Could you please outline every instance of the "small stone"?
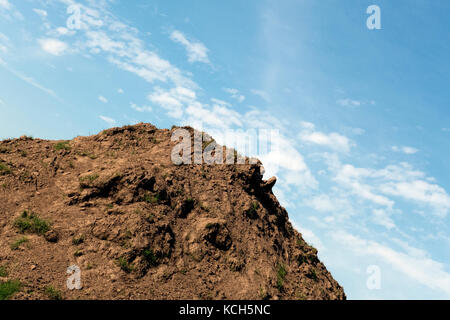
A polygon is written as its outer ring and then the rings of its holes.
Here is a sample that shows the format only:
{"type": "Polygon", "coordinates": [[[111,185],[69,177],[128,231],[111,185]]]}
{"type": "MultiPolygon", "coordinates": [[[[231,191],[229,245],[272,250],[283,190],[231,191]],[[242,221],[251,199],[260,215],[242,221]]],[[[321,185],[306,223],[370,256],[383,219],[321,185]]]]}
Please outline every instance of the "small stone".
{"type": "Polygon", "coordinates": [[[59,238],[57,231],[51,230],[44,234],[44,238],[49,242],[55,243],[58,242],[59,238]]]}
{"type": "Polygon", "coordinates": [[[31,268],[29,269],[34,270],[36,269],[36,265],[32,264],[34,265],[31,265],[31,268]]]}

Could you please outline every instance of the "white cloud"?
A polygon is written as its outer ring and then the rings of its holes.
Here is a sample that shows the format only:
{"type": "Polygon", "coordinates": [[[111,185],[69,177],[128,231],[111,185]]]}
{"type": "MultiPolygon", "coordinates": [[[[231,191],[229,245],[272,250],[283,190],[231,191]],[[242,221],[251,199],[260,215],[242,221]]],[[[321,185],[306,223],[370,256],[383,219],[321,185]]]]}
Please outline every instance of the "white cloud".
{"type": "Polygon", "coordinates": [[[315,129],[315,125],[313,123],[304,121],[301,121],[300,123],[301,127],[302,127],[306,130],[311,130],[311,131],[315,129]]]}
{"type": "Polygon", "coordinates": [[[101,95],[98,97],[98,100],[103,103],[108,103],[108,99],[101,95]]]}
{"type": "Polygon", "coordinates": [[[0,52],[6,53],[7,51],[8,53],[8,49],[11,45],[9,38],[4,34],[0,32],[0,52]]]}
{"type": "Polygon", "coordinates": [[[304,129],[300,134],[299,137],[302,141],[323,146],[327,147],[339,152],[349,152],[352,145],[352,143],[347,137],[337,133],[333,133],[327,134],[322,132],[314,131],[315,127],[313,123],[307,122],[302,122],[301,125],[304,129]]]}
{"type": "Polygon", "coordinates": [[[152,107],[150,106],[139,106],[134,103],[130,103],[131,108],[139,112],[152,112],[152,107]]]}
{"type": "Polygon", "coordinates": [[[336,208],[336,207],[328,195],[324,194],[322,194],[314,197],[308,200],[306,200],[307,205],[318,211],[325,212],[331,212],[337,209],[336,208]]]}
{"type": "Polygon", "coordinates": [[[68,47],[66,43],[59,40],[57,39],[47,38],[45,39],[39,39],[38,41],[42,49],[46,52],[56,56],[59,56],[63,54],[67,51],[68,47]]]}
{"type": "Polygon", "coordinates": [[[124,90],[121,88],[120,88],[116,91],[120,94],[124,94],[124,90]]]}
{"type": "Polygon", "coordinates": [[[0,0],[0,7],[5,9],[8,10],[12,8],[12,7],[8,0],[0,0]]]}
{"type": "Polygon", "coordinates": [[[262,90],[253,89],[252,88],[251,93],[260,97],[267,102],[270,102],[270,97],[267,92],[266,92],[262,90]]]}
{"type": "Polygon", "coordinates": [[[358,107],[362,104],[361,102],[357,100],[353,100],[348,98],[344,99],[341,99],[336,101],[337,104],[344,107],[358,107]]]}
{"type": "Polygon", "coordinates": [[[176,87],[169,90],[165,90],[158,87],[156,87],[152,93],[148,95],[148,100],[154,103],[167,110],[169,115],[174,118],[181,119],[183,115],[185,107],[196,102],[196,94],[193,90],[183,87],[176,87]]]}
{"type": "Polygon", "coordinates": [[[189,41],[183,33],[179,31],[175,30],[170,35],[170,39],[175,42],[182,44],[185,48],[187,52],[188,57],[188,61],[191,63],[198,62],[209,63],[208,52],[209,51],[203,43],[196,41],[189,41]]]}
{"type": "Polygon", "coordinates": [[[0,0],[0,15],[6,20],[10,20],[8,21],[15,20],[24,20],[24,18],[22,14],[7,0],[0,0]]]}
{"type": "Polygon", "coordinates": [[[44,18],[47,17],[48,14],[46,10],[34,8],[33,11],[40,16],[44,18]]]}
{"type": "Polygon", "coordinates": [[[198,103],[190,103],[186,109],[186,114],[189,116],[188,123],[198,123],[200,119],[201,125],[206,125],[212,128],[219,129],[226,129],[230,128],[234,126],[242,126],[241,115],[235,111],[225,106],[216,104],[212,106],[207,106],[197,102],[198,103]]]}
{"type": "Polygon", "coordinates": [[[394,182],[389,182],[381,185],[380,190],[384,193],[390,195],[398,196],[410,201],[421,203],[433,207],[438,215],[445,217],[450,209],[450,197],[443,188],[435,184],[432,184],[426,181],[420,180],[412,180],[414,181],[394,182]]]}
{"type": "Polygon", "coordinates": [[[101,115],[100,114],[99,118],[104,121],[110,125],[111,125],[111,126],[116,124],[116,120],[112,119],[112,118],[101,115]]]}
{"type": "Polygon", "coordinates": [[[391,211],[395,204],[394,200],[386,196],[397,197],[410,202],[430,207],[435,215],[442,217],[446,216],[450,209],[450,197],[444,189],[435,183],[434,177],[427,177],[423,172],[416,170],[409,164],[404,162],[394,165],[390,165],[378,170],[369,168],[358,168],[349,164],[342,165],[336,156],[328,156],[329,170],[336,173],[333,180],[359,197],[370,201],[391,211]]]}
{"type": "Polygon", "coordinates": [[[415,148],[406,146],[399,147],[397,146],[392,146],[392,150],[396,152],[401,152],[409,155],[417,153],[419,150],[415,148]]]}
{"type": "Polygon", "coordinates": [[[393,220],[389,217],[389,215],[385,210],[379,209],[375,209],[372,211],[373,215],[373,219],[374,223],[378,224],[387,228],[387,229],[391,229],[395,228],[395,224],[393,220]]]}
{"type": "Polygon", "coordinates": [[[361,128],[349,128],[352,133],[356,135],[363,135],[365,132],[365,130],[361,128]]]}
{"type": "Polygon", "coordinates": [[[230,107],[231,105],[227,102],[219,99],[213,98],[211,98],[211,102],[215,103],[214,104],[230,107]]]}
{"type": "Polygon", "coordinates": [[[51,33],[56,35],[57,36],[75,35],[75,31],[67,29],[68,28],[62,27],[57,27],[54,32],[51,33]]]}
{"type": "Polygon", "coordinates": [[[233,88],[224,88],[223,90],[228,93],[229,93],[231,97],[241,103],[245,100],[245,96],[240,94],[238,89],[233,88]]]}
{"type": "Polygon", "coordinates": [[[420,284],[426,287],[439,290],[450,296],[450,274],[446,272],[445,265],[430,258],[425,251],[409,246],[403,246],[406,252],[397,251],[389,247],[370,240],[366,240],[342,231],[332,234],[333,239],[360,256],[373,256],[378,258],[383,262],[420,284]]]}
{"type": "Polygon", "coordinates": [[[10,67],[0,58],[0,66],[4,67],[7,70],[15,76],[20,79],[26,82],[36,88],[57,99],[61,102],[61,101],[57,96],[54,91],[42,85],[32,78],[10,67]]]}

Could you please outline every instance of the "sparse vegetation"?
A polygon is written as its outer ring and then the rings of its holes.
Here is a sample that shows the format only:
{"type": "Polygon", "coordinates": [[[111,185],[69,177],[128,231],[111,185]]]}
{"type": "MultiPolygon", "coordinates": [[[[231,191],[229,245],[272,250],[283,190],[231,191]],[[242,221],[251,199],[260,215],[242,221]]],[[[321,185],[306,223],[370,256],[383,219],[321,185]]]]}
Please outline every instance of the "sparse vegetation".
{"type": "Polygon", "coordinates": [[[54,148],[56,151],[65,150],[67,151],[71,149],[70,144],[69,146],[69,141],[63,141],[65,142],[60,142],[54,145],[54,148]]]}
{"type": "Polygon", "coordinates": [[[40,235],[44,234],[50,230],[50,224],[49,222],[38,217],[35,213],[30,213],[29,215],[27,211],[23,211],[20,217],[14,221],[14,226],[22,233],[34,233],[40,235]]]}
{"type": "Polygon", "coordinates": [[[189,271],[185,268],[183,268],[179,270],[180,273],[184,275],[187,275],[185,274],[189,271]]]}
{"type": "Polygon", "coordinates": [[[314,268],[312,268],[307,275],[307,277],[315,281],[319,280],[318,279],[316,271],[314,268]]]}
{"type": "Polygon", "coordinates": [[[2,175],[6,175],[11,173],[12,172],[9,166],[4,163],[0,161],[0,176],[2,175]]]}
{"type": "Polygon", "coordinates": [[[152,143],[156,144],[160,143],[159,142],[154,136],[151,140],[152,143]]]}
{"type": "Polygon", "coordinates": [[[77,257],[79,257],[83,255],[83,252],[81,250],[77,250],[74,252],[74,256],[77,257]]]}
{"type": "Polygon", "coordinates": [[[124,271],[124,272],[129,273],[133,270],[133,266],[128,261],[125,257],[120,257],[117,261],[118,266],[124,271]]]}
{"type": "Polygon", "coordinates": [[[18,250],[22,244],[27,243],[29,241],[27,237],[21,237],[11,244],[10,248],[12,249],[10,250],[18,250]]]}
{"type": "Polygon", "coordinates": [[[15,293],[19,291],[21,287],[21,283],[17,280],[11,280],[4,282],[0,282],[0,300],[7,300],[12,297],[15,293]]]}
{"type": "Polygon", "coordinates": [[[154,254],[153,250],[149,249],[147,249],[143,251],[143,256],[144,258],[150,266],[156,266],[158,262],[157,256],[154,254]]]}
{"type": "Polygon", "coordinates": [[[261,300],[266,300],[270,299],[270,295],[269,294],[266,290],[261,287],[260,286],[259,295],[261,300]]]}
{"type": "Polygon", "coordinates": [[[87,157],[93,160],[97,159],[97,156],[95,154],[84,151],[81,151],[77,153],[78,155],[83,157],[87,157]]]}
{"type": "Polygon", "coordinates": [[[47,286],[45,289],[45,293],[51,301],[52,300],[62,300],[62,295],[60,291],[51,286],[47,286]]]}
{"type": "Polygon", "coordinates": [[[297,257],[297,261],[300,267],[303,263],[307,262],[307,258],[303,255],[301,254],[297,257]]]}
{"type": "Polygon", "coordinates": [[[91,183],[95,181],[95,180],[99,178],[99,174],[91,174],[93,175],[89,175],[82,177],[80,177],[80,182],[87,182],[91,183]]]}
{"type": "Polygon", "coordinates": [[[144,201],[151,204],[156,204],[160,202],[161,201],[161,197],[160,193],[157,193],[153,195],[149,194],[144,195],[144,201]]]}
{"type": "Polygon", "coordinates": [[[245,211],[245,214],[249,217],[253,219],[254,218],[257,216],[257,210],[259,207],[259,203],[257,202],[252,202],[251,207],[245,211]]]}
{"type": "Polygon", "coordinates": [[[287,273],[285,266],[282,264],[278,264],[277,271],[277,288],[281,291],[283,290],[285,277],[286,277],[287,273]]]}
{"type": "Polygon", "coordinates": [[[8,272],[5,266],[1,265],[0,266],[0,277],[6,277],[8,276],[8,272]]]}
{"type": "Polygon", "coordinates": [[[81,244],[84,243],[85,239],[84,235],[78,235],[80,236],[73,237],[72,242],[72,244],[76,246],[81,244]]]}

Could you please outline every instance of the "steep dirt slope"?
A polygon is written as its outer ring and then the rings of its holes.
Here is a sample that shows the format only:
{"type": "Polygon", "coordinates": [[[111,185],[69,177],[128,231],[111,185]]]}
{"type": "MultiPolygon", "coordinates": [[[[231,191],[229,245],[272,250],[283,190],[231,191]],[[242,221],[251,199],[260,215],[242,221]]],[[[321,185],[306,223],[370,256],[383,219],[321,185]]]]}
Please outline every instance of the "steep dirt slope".
{"type": "Polygon", "coordinates": [[[139,125],[110,129],[89,137],[78,137],[70,141],[49,141],[25,137],[0,142],[0,271],[0,283],[17,280],[21,283],[19,290],[9,296],[14,299],[255,299],[345,299],[344,291],[317,258],[317,250],[307,244],[289,222],[286,210],[280,206],[271,189],[273,181],[262,181],[261,164],[229,165],[174,165],[169,157],[175,142],[171,142],[172,130],[160,130],[148,123],[139,125]],[[77,265],[81,270],[82,290],[67,290],[67,267],[77,265]]]}

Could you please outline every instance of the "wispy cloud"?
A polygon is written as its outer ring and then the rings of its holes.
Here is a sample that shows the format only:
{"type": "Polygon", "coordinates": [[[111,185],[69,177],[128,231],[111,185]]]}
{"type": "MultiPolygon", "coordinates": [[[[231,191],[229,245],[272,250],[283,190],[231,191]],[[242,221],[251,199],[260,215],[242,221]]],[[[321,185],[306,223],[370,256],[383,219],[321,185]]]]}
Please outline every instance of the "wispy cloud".
{"type": "Polygon", "coordinates": [[[0,0],[0,15],[7,20],[17,19],[19,20],[23,20],[24,18],[22,14],[7,0],[0,0]]]}
{"type": "Polygon", "coordinates": [[[252,89],[251,92],[253,94],[260,97],[261,98],[267,102],[270,102],[270,97],[268,93],[262,90],[252,89]]]}
{"type": "Polygon", "coordinates": [[[106,104],[107,102],[108,104],[108,99],[101,95],[98,97],[98,99],[99,101],[106,104]]]}
{"type": "Polygon", "coordinates": [[[302,122],[301,125],[303,129],[299,135],[300,139],[305,142],[323,146],[327,147],[339,152],[349,152],[353,144],[347,137],[335,132],[328,134],[321,132],[315,130],[315,125],[311,123],[307,122],[302,122]]]}
{"type": "Polygon", "coordinates": [[[357,100],[349,99],[351,98],[347,98],[345,99],[340,99],[336,101],[337,104],[344,107],[357,107],[361,106],[362,102],[357,100]]]}
{"type": "Polygon", "coordinates": [[[9,10],[13,7],[12,6],[9,2],[8,0],[0,0],[0,8],[7,9],[5,10],[9,10]]]}
{"type": "Polygon", "coordinates": [[[11,73],[18,78],[22,80],[36,88],[55,98],[59,101],[61,102],[61,101],[53,90],[47,88],[36,81],[33,78],[26,75],[21,72],[14,69],[7,65],[5,61],[3,61],[0,57],[0,65],[11,73]]]}
{"type": "Polygon", "coordinates": [[[386,210],[380,209],[372,209],[373,217],[372,221],[376,224],[383,226],[388,229],[392,229],[396,227],[394,221],[390,218],[389,214],[386,210]]]}
{"type": "Polygon", "coordinates": [[[47,38],[43,39],[39,39],[38,41],[40,45],[42,50],[50,54],[57,56],[59,56],[63,54],[67,51],[68,47],[68,45],[64,42],[57,39],[47,38]]]}
{"type": "Polygon", "coordinates": [[[0,52],[6,53],[8,52],[11,45],[9,38],[7,36],[0,32],[0,52]]]}
{"type": "Polygon", "coordinates": [[[152,112],[152,110],[153,110],[151,106],[139,106],[134,103],[131,102],[130,104],[131,108],[139,112],[152,112]]]}
{"type": "Polygon", "coordinates": [[[241,103],[247,98],[244,95],[240,94],[238,89],[232,88],[224,88],[223,90],[228,93],[229,93],[231,97],[241,103]]]}
{"type": "Polygon", "coordinates": [[[37,14],[42,17],[47,17],[48,14],[46,10],[34,8],[33,11],[37,14]]]}
{"type": "Polygon", "coordinates": [[[346,189],[351,191],[353,195],[371,202],[376,205],[388,210],[393,210],[395,203],[394,198],[405,201],[428,208],[429,213],[438,217],[445,217],[450,211],[450,197],[442,187],[433,182],[434,179],[426,176],[424,172],[416,170],[410,164],[403,162],[399,164],[389,165],[381,169],[363,168],[359,168],[349,164],[341,164],[336,156],[328,156],[329,170],[335,173],[333,180],[346,189]]]}
{"type": "Polygon", "coordinates": [[[184,46],[187,52],[188,60],[190,63],[199,62],[206,63],[210,63],[208,56],[208,48],[202,43],[198,41],[193,40],[188,40],[186,36],[181,32],[175,29],[170,35],[171,40],[180,44],[184,46]]]}
{"type": "Polygon", "coordinates": [[[391,182],[381,185],[380,190],[386,194],[401,197],[410,201],[427,205],[433,208],[435,213],[440,216],[445,217],[450,210],[450,197],[443,188],[435,184],[433,184],[423,180],[412,180],[414,181],[391,182]]]}
{"type": "Polygon", "coordinates": [[[116,120],[112,118],[106,116],[100,115],[99,118],[108,124],[112,126],[116,124],[116,120]]]}
{"type": "Polygon", "coordinates": [[[385,263],[423,286],[433,289],[437,289],[449,296],[450,296],[450,274],[446,272],[443,264],[430,258],[425,251],[405,245],[403,251],[398,251],[372,240],[367,240],[343,231],[332,234],[333,239],[342,245],[351,250],[356,254],[362,256],[370,256],[377,257],[383,263],[385,263]]]}
{"type": "Polygon", "coordinates": [[[402,152],[402,153],[410,155],[415,154],[420,150],[417,149],[412,147],[404,146],[399,147],[397,146],[392,146],[392,148],[391,149],[396,152],[402,152]]]}

